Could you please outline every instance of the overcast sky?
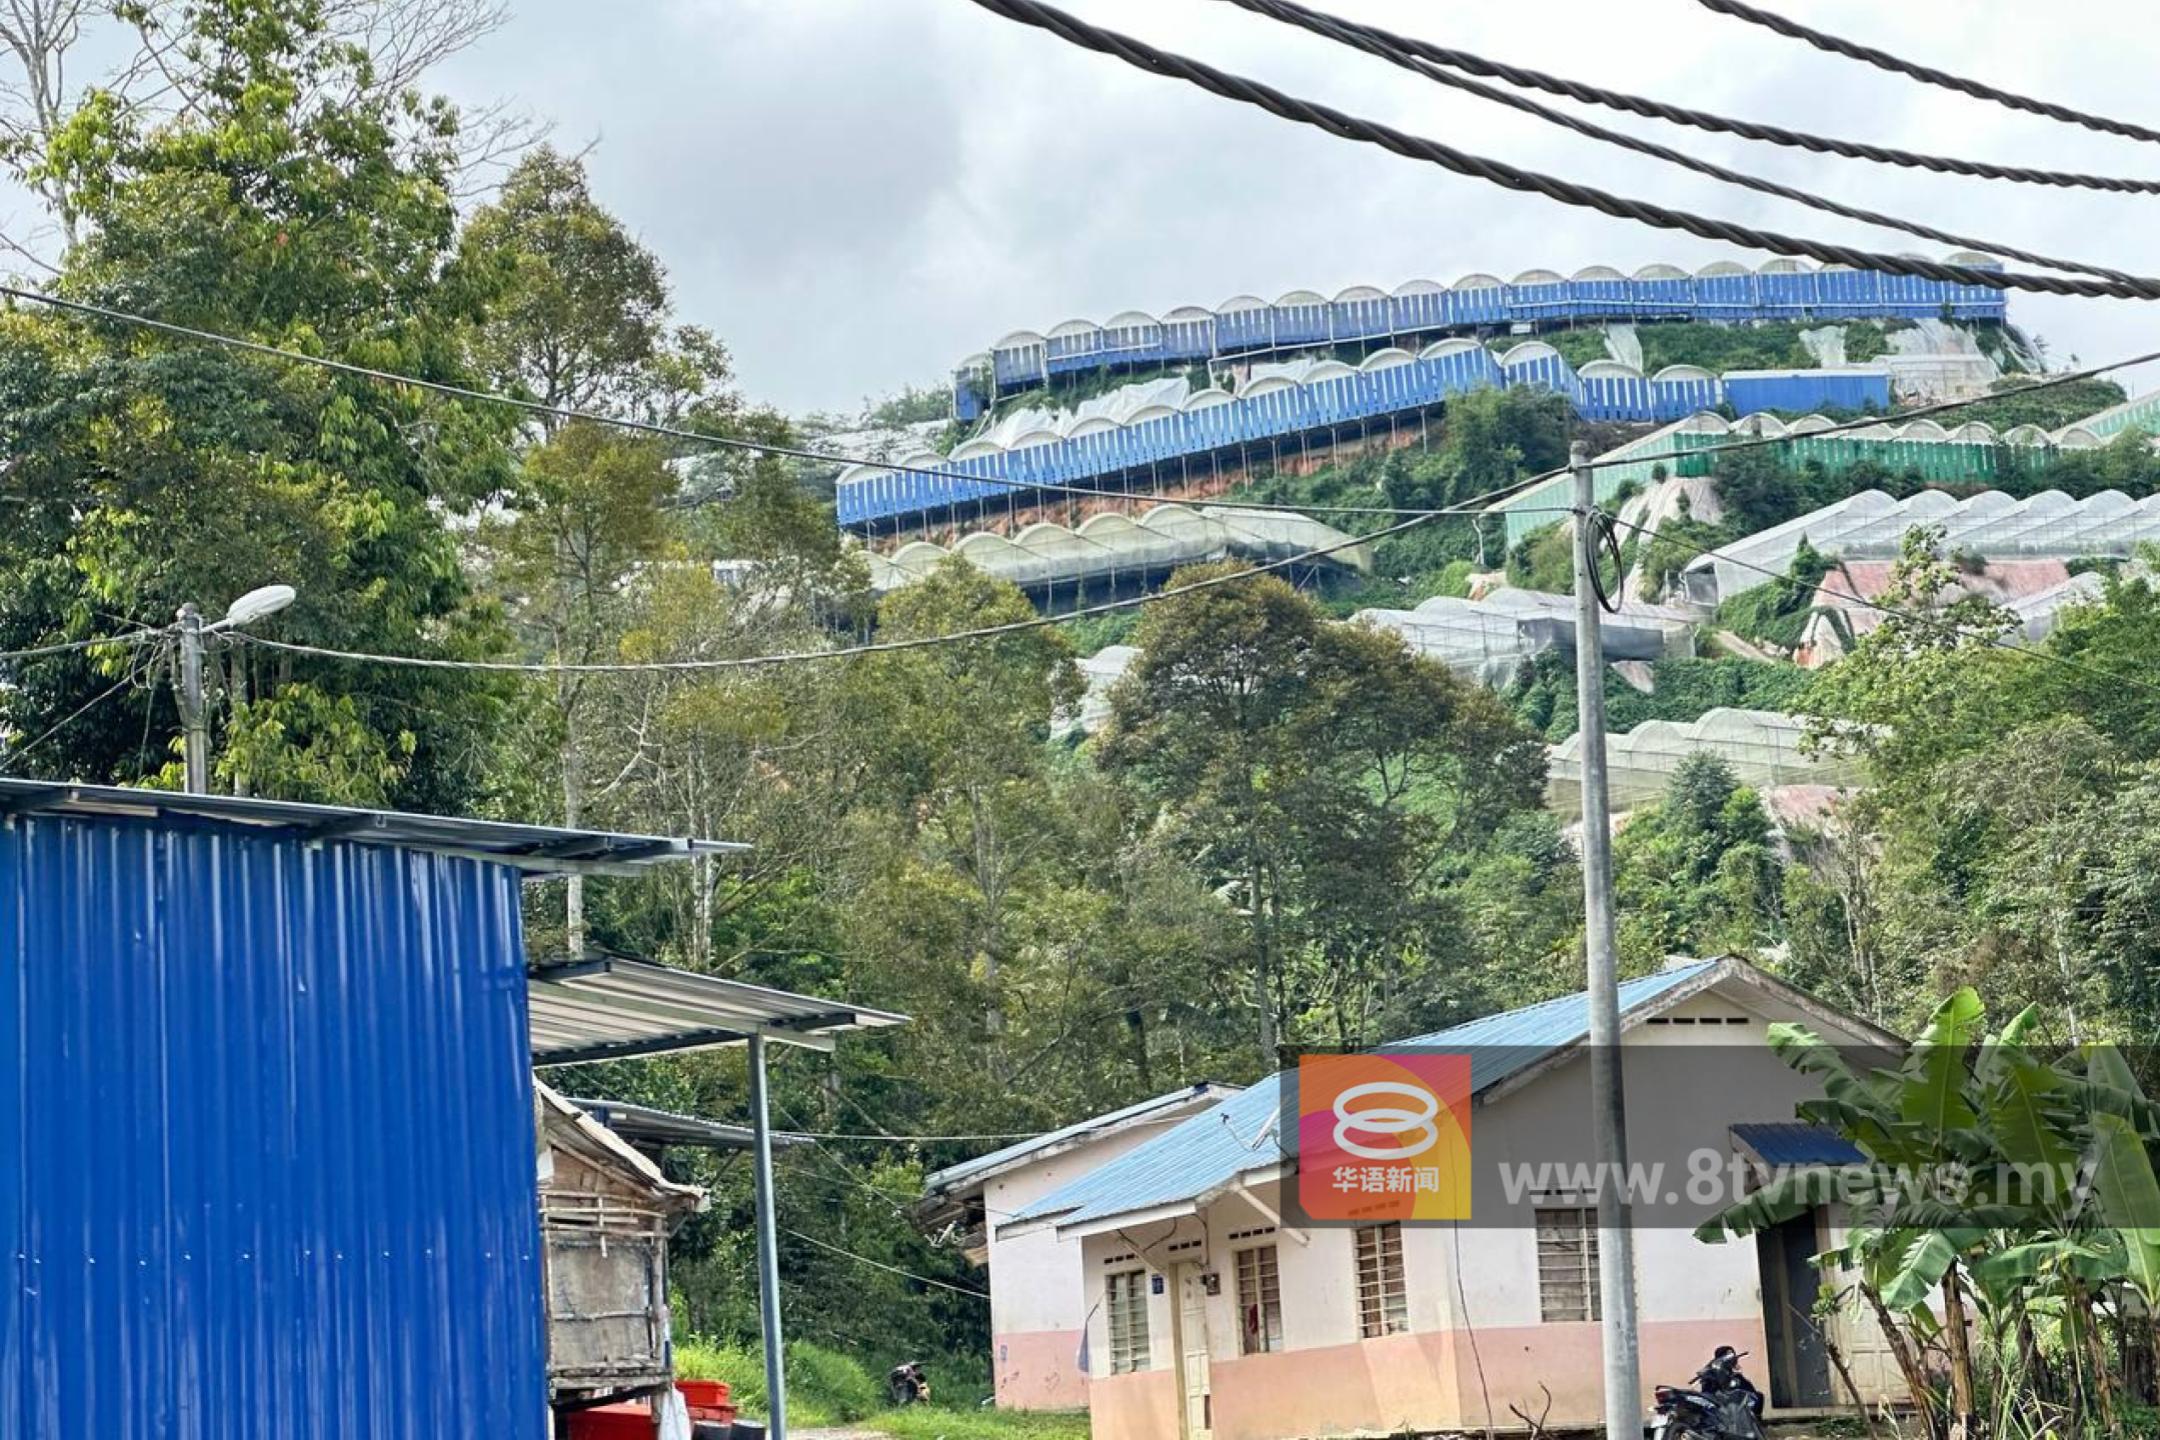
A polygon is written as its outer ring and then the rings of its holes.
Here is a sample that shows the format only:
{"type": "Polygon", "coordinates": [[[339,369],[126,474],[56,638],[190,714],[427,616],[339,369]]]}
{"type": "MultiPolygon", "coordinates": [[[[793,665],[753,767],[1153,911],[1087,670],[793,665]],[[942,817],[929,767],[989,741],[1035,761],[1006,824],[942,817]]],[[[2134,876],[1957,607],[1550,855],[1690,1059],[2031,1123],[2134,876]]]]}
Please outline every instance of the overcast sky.
{"type": "MultiPolygon", "coordinates": [[[[1527,269],[1763,258],[1523,196],[1297,126],[1099,57],[956,0],[512,0],[512,23],[438,73],[439,84],[463,102],[512,97],[554,120],[557,144],[587,145],[596,191],[670,267],[681,313],[727,340],[748,394],[790,409],[846,408],[909,383],[941,382],[956,362],[1011,330],[1232,297],[1527,269]]],[[[2110,174],[2160,176],[2160,147],[2096,135],[1871,70],[1678,0],[1310,0],[1456,47],[1706,109],[1936,153],[2110,174]]],[[[1084,17],[1465,149],[1712,215],[1888,250],[1945,249],[1692,176],[1549,127],[1213,0],[1062,0],[1084,17]]],[[[1890,6],[1853,0],[1778,0],[1788,14],[1911,57],[2103,114],[2160,123],[2160,28],[2139,0],[1971,0],[1890,6]]],[[[2145,273],[2160,273],[2160,202],[1940,176],[1832,159],[1585,111],[1715,160],[1940,227],[2145,273]]],[[[2154,304],[2012,296],[2012,317],[2086,363],[2160,347],[2154,304]]]]}

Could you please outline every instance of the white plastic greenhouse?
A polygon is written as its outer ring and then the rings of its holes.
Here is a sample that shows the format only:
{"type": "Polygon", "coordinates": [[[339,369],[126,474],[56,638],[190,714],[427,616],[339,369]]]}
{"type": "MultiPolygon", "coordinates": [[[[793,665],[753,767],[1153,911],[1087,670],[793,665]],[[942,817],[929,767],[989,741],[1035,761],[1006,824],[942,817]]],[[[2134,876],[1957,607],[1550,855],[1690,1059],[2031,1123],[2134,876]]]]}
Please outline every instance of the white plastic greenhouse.
{"type": "MultiPolygon", "coordinates": [[[[1758,788],[1792,785],[1842,785],[1856,783],[1861,776],[1857,761],[1844,755],[1802,753],[1807,721],[1782,713],[1720,707],[1689,723],[1651,721],[1608,736],[1607,750],[1611,803],[1617,813],[1660,798],[1683,759],[1705,752],[1723,757],[1741,783],[1758,788]]],[[[1578,734],[1552,748],[1547,797],[1554,811],[1571,818],[1581,814],[1581,738],[1578,734]]]]}
{"type": "Polygon", "coordinates": [[[1065,735],[1076,729],[1085,735],[1095,735],[1107,724],[1110,712],[1110,692],[1141,653],[1137,648],[1126,645],[1112,645],[1104,648],[1095,655],[1079,659],[1075,663],[1085,682],[1085,690],[1073,712],[1059,715],[1053,725],[1054,734],[1065,735]]]}
{"type": "Polygon", "coordinates": [[[1898,555],[1905,535],[1915,527],[1941,527],[1943,553],[1971,553],[1984,559],[2047,557],[2129,557],[2140,543],[2160,539],[2160,495],[2138,501],[2111,489],[2080,500],[2053,489],[2021,500],[1995,490],[1960,500],[1940,491],[1922,491],[1902,501],[1870,489],[1693,559],[1684,572],[1685,594],[1693,602],[1714,606],[1785,574],[1803,541],[1832,558],[1880,558],[1898,555]]]}
{"type": "Polygon", "coordinates": [[[1047,522],[1029,525],[1011,536],[985,531],[965,535],[948,547],[925,541],[908,542],[888,556],[869,553],[872,588],[881,593],[926,577],[950,555],[959,555],[983,571],[1030,590],[1160,575],[1177,567],[1235,556],[1262,562],[1284,560],[1326,548],[1313,562],[1367,574],[1372,566],[1370,547],[1337,529],[1300,514],[1233,507],[1160,504],[1133,516],[1111,511],[1096,513],[1072,528],[1047,522]]]}
{"type": "MultiPolygon", "coordinates": [[[[1371,609],[1358,612],[1352,620],[1400,634],[1415,651],[1496,688],[1512,684],[1526,661],[1551,648],[1572,648],[1575,638],[1574,600],[1569,596],[1503,587],[1479,601],[1435,596],[1411,610],[1371,609]]],[[[1606,615],[1602,627],[1607,657],[1616,660],[1652,660],[1688,651],[1693,620],[1684,612],[1641,604],[1626,604],[1617,615],[1606,615]]]]}

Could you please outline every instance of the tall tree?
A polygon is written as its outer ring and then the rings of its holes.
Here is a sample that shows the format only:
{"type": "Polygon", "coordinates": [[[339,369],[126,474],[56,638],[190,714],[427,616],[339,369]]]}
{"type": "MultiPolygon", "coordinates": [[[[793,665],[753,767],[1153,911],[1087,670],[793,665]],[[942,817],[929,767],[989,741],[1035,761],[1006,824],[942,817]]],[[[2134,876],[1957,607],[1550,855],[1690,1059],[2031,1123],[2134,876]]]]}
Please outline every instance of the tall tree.
{"type": "MultiPolygon", "coordinates": [[[[1257,576],[1188,593],[1151,609],[1134,635],[1142,654],[1112,695],[1113,724],[1102,745],[1102,761],[1146,797],[1186,855],[1237,900],[1248,927],[1247,979],[1258,1050],[1267,1065],[1307,1009],[1343,1043],[1363,1043],[1406,972],[1406,957],[1425,953],[1444,921],[1436,896],[1448,857],[1466,858],[1507,815],[1536,805],[1544,777],[1544,749],[1491,692],[1409,652],[1397,636],[1325,622],[1313,603],[1273,576],[1257,576]]],[[[1237,568],[1201,567],[1180,574],[1179,583],[1221,579],[1237,568]]]]}
{"type": "MultiPolygon", "coordinates": [[[[302,597],[278,623],[284,636],[339,648],[464,657],[493,653],[503,637],[488,608],[473,601],[445,518],[500,488],[509,470],[501,415],[317,370],[78,320],[22,314],[0,328],[0,457],[16,507],[0,537],[0,626],[12,636],[84,634],[164,621],[190,599],[210,611],[262,581],[292,580],[302,597]]],[[[407,112],[389,98],[334,103],[367,68],[366,58],[326,41],[313,8],[233,0],[189,9],[186,42],[173,53],[196,100],[183,118],[155,126],[108,95],[94,95],[61,126],[45,163],[67,186],[83,229],[57,284],[67,293],[250,339],[455,382],[475,378],[462,365],[466,334],[487,296],[448,272],[456,217],[447,192],[448,145],[413,144],[397,127],[407,112]]],[[[391,672],[240,651],[224,658],[222,783],[308,798],[386,802],[437,810],[474,809],[488,784],[505,687],[470,674],[391,672]]],[[[142,725],[79,727],[29,761],[120,781],[156,777],[168,752],[170,709],[153,702],[142,725]]],[[[0,696],[6,724],[35,735],[95,697],[106,680],[64,665],[0,696]]]]}
{"type": "Polygon", "coordinates": [[[667,279],[662,263],[592,196],[583,162],[542,145],[521,158],[492,202],[475,213],[462,242],[466,262],[502,288],[481,333],[482,359],[498,383],[521,388],[549,407],[598,409],[666,422],[704,421],[709,427],[732,420],[737,410],[726,351],[706,329],[671,323],[667,279]]]}

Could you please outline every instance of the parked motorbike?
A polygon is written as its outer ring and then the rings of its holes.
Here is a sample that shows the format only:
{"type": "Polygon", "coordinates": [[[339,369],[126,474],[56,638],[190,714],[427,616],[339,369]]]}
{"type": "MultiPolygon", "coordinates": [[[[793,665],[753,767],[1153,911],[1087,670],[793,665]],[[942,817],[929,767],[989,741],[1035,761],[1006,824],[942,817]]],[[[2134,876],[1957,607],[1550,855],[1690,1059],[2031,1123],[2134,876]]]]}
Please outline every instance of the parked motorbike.
{"type": "Polygon", "coordinates": [[[897,1407],[929,1402],[931,1395],[930,1382],[920,1363],[909,1361],[895,1366],[887,1373],[887,1390],[890,1403],[897,1407]]]}
{"type": "Polygon", "coordinates": [[[1740,1372],[1738,1362],[1746,1353],[1729,1346],[1719,1346],[1710,1362],[1692,1378],[1692,1388],[1658,1385],[1654,1390],[1655,1412],[1650,1428],[1651,1440],[1764,1440],[1760,1419],[1764,1403],[1762,1393],[1740,1372]]]}

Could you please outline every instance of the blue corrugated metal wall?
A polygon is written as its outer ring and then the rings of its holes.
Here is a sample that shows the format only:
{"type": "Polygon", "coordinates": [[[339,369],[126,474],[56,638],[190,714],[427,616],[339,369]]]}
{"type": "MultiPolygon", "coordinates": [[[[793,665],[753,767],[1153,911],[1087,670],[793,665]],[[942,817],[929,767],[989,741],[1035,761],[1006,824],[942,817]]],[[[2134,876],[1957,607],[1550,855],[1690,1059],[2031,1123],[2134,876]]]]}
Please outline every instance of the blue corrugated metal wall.
{"type": "Polygon", "coordinates": [[[546,1434],[544,1337],[518,876],[496,864],[223,827],[22,817],[0,828],[0,1265],[0,1434],[35,1440],[404,1440],[456,1436],[541,1440],[546,1434]]]}

